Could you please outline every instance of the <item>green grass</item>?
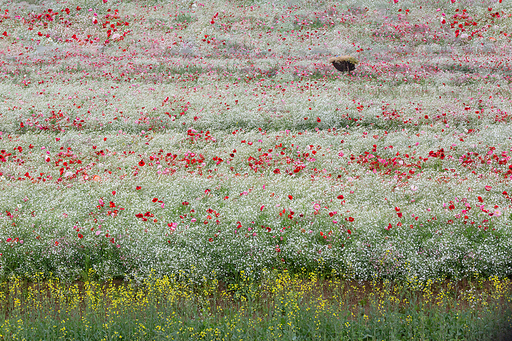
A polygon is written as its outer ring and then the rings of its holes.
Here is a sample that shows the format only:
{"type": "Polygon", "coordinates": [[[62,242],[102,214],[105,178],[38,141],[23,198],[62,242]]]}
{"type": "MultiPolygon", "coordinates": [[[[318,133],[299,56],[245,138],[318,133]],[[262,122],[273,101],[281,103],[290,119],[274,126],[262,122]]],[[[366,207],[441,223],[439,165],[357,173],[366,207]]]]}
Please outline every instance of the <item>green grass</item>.
{"type": "Polygon", "coordinates": [[[3,301],[0,312],[6,317],[0,328],[2,340],[26,339],[31,340],[98,340],[102,339],[153,340],[346,340],[506,340],[512,331],[512,311],[510,307],[511,281],[494,278],[457,282],[409,280],[401,283],[385,281],[355,282],[340,280],[336,277],[318,278],[314,273],[291,276],[286,272],[268,271],[256,282],[242,273],[230,282],[207,281],[199,285],[190,282],[176,281],[175,277],[153,278],[139,284],[115,281],[103,283],[91,280],[70,285],[56,281],[20,282],[16,279],[3,283],[0,290],[3,301]]]}

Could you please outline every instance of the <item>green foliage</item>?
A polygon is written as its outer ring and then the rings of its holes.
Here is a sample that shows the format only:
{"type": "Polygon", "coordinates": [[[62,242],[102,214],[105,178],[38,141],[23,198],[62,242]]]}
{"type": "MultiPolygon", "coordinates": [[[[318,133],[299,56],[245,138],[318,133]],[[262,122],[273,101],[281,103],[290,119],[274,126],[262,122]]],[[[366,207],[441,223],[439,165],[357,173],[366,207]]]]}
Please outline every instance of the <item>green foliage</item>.
{"type": "MultiPolygon", "coordinates": [[[[360,283],[341,281],[334,276],[329,279],[318,278],[314,273],[291,277],[287,272],[265,271],[258,280],[243,271],[231,284],[209,281],[199,285],[189,282],[177,281],[175,277],[152,278],[140,284],[116,282],[103,283],[92,280],[68,286],[55,280],[26,283],[13,278],[0,286],[0,295],[3,300],[0,311],[6,318],[0,325],[0,334],[4,340],[25,339],[39,339],[96,340],[100,339],[161,340],[171,337],[176,340],[218,340],[234,338],[248,340],[315,340],[349,339],[354,340],[434,339],[453,340],[493,340],[503,338],[510,333],[512,325],[510,305],[510,281],[493,278],[486,280],[480,278],[470,282],[418,281],[414,279],[404,282],[368,282],[360,283]]],[[[94,277],[94,271],[90,270],[90,277],[94,277]]]]}

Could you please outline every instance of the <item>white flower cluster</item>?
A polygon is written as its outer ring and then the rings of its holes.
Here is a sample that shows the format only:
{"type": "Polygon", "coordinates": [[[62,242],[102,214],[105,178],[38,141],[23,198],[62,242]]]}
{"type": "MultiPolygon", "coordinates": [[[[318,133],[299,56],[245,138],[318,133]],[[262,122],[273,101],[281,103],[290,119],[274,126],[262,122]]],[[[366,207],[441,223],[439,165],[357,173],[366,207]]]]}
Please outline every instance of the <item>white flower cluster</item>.
{"type": "MultiPolygon", "coordinates": [[[[338,273],[350,278],[462,278],[476,273],[509,277],[511,273],[512,128],[506,87],[511,78],[505,69],[509,53],[460,57],[449,26],[440,33],[424,22],[426,17],[411,11],[405,25],[402,15],[384,18],[379,10],[326,6],[315,10],[310,6],[258,4],[227,10],[222,3],[171,3],[139,4],[96,1],[87,6],[73,0],[61,8],[11,6],[0,15],[6,30],[1,41],[0,87],[0,275],[43,273],[76,280],[92,269],[103,279],[126,276],[141,279],[153,273],[192,277],[233,276],[240,271],[256,274],[265,268],[304,269],[338,273]],[[332,54],[351,54],[360,61],[351,75],[338,73],[328,62],[332,54]],[[357,43],[336,42],[347,51],[332,46],[339,35],[357,38],[357,43]]],[[[422,13],[436,17],[435,10],[425,5],[422,13]]]]}

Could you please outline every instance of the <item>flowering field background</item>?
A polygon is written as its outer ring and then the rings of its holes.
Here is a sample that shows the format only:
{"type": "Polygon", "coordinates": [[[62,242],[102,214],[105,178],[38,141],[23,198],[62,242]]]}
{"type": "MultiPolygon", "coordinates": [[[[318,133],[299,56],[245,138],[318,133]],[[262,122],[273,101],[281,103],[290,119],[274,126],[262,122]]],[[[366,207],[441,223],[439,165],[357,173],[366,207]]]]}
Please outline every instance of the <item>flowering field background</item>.
{"type": "Polygon", "coordinates": [[[93,272],[98,279],[127,278],[141,280],[153,274],[184,277],[195,280],[236,278],[241,271],[256,278],[263,269],[286,269],[292,273],[312,271],[354,279],[457,278],[512,275],[512,190],[511,61],[512,7],[509,1],[276,1],[272,3],[255,1],[153,1],[106,1],[0,2],[0,275],[55,276],[66,280],[85,279],[93,272]],[[348,53],[361,61],[351,74],[338,73],[327,61],[329,57],[348,53]]]}

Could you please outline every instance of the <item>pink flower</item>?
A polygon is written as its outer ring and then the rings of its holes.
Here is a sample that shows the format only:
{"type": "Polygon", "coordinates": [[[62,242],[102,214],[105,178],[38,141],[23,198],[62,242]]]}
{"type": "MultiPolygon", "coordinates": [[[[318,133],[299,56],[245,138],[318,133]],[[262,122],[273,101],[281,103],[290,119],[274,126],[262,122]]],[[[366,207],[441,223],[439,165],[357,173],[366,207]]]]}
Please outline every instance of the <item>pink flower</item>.
{"type": "Polygon", "coordinates": [[[489,191],[493,188],[490,186],[485,186],[485,190],[488,191],[489,191]]]}
{"type": "Polygon", "coordinates": [[[191,221],[193,223],[197,221],[195,218],[192,218],[191,221]]]}
{"type": "Polygon", "coordinates": [[[501,216],[502,212],[501,214],[501,211],[497,210],[494,212],[494,215],[498,217],[501,216]]]}

